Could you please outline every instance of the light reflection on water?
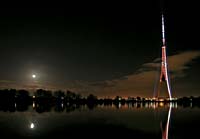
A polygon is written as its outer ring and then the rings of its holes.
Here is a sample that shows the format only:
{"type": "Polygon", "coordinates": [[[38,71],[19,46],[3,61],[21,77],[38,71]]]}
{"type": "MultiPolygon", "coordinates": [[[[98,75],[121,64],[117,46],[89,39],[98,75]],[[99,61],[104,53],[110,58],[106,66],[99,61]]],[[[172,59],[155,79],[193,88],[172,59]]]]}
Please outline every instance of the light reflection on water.
{"type": "Polygon", "coordinates": [[[169,128],[169,124],[171,115],[172,104],[170,102],[169,107],[167,118],[166,125],[162,125],[163,122],[161,120],[161,125],[162,135],[162,139],[168,139],[169,128]],[[163,126],[164,126],[164,127],[163,128],[163,126]]]}
{"type": "Polygon", "coordinates": [[[98,133],[101,131],[102,134],[111,135],[120,134],[115,136],[129,137],[127,135],[133,135],[139,138],[156,138],[160,139],[183,138],[188,138],[189,134],[194,134],[197,129],[193,128],[200,123],[199,117],[200,115],[200,109],[197,107],[188,107],[178,106],[177,103],[129,103],[125,104],[105,105],[98,105],[94,107],[89,107],[86,105],[72,105],[66,106],[61,103],[60,105],[50,107],[50,108],[33,103],[33,105],[29,105],[28,109],[23,111],[17,110],[18,106],[16,106],[16,110],[13,112],[6,112],[0,111],[0,128],[3,134],[8,136],[12,134],[21,137],[50,137],[55,135],[66,136],[76,136],[81,135],[76,133],[86,133],[84,134],[87,138],[91,133],[98,133]],[[188,132],[183,133],[183,130],[188,132]],[[194,121],[190,121],[191,118],[194,121]]]}

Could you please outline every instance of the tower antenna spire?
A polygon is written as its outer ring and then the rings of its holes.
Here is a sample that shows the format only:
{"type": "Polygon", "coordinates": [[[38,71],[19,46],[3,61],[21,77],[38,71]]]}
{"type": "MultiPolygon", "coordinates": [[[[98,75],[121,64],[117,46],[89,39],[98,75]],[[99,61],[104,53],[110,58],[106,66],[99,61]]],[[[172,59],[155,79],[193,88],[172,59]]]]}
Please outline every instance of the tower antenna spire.
{"type": "Polygon", "coordinates": [[[165,29],[164,18],[164,14],[162,12],[162,45],[165,46],[165,29]]]}

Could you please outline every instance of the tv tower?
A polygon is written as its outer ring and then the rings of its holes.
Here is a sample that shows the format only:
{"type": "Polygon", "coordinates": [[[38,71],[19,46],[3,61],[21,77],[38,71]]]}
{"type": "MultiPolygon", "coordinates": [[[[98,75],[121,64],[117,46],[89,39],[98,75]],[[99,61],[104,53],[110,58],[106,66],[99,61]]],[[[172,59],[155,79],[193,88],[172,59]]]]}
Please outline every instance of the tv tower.
{"type": "Polygon", "coordinates": [[[173,99],[172,98],[171,96],[171,92],[170,81],[168,71],[167,59],[166,50],[165,34],[165,31],[164,16],[162,13],[162,50],[161,65],[161,69],[159,82],[158,89],[156,93],[156,96],[154,97],[158,98],[160,93],[160,87],[162,82],[166,82],[167,86],[168,96],[169,94],[169,100],[173,99]]]}

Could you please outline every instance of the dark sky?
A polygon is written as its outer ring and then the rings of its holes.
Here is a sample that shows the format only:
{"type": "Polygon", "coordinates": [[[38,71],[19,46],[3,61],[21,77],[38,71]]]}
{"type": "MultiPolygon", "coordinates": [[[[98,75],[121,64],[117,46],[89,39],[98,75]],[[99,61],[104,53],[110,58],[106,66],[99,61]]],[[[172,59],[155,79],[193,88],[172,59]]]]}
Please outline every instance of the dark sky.
{"type": "MultiPolygon", "coordinates": [[[[100,96],[125,95],[140,95],[140,93],[135,93],[133,87],[129,93],[119,94],[131,89],[125,85],[121,92],[112,88],[118,85],[120,80],[125,80],[142,69],[145,63],[150,63],[160,56],[161,40],[161,7],[164,7],[166,31],[166,38],[169,56],[175,56],[184,53],[191,55],[187,62],[183,62],[182,67],[187,67],[187,72],[185,68],[179,72],[187,73],[192,82],[197,85],[195,75],[199,68],[199,61],[197,57],[199,56],[198,21],[198,12],[196,7],[197,3],[178,1],[166,1],[164,5],[159,1],[143,0],[139,2],[125,3],[113,3],[111,6],[107,4],[93,3],[93,5],[72,5],[68,4],[65,8],[6,8],[0,9],[0,77],[0,86],[3,88],[39,88],[41,87],[49,89],[71,89],[79,91],[83,93],[95,93],[100,96]],[[111,87],[111,93],[103,93],[102,88],[107,90],[111,87]],[[31,78],[32,73],[37,75],[36,80],[31,78]],[[190,62],[195,58],[197,62],[190,62]]],[[[184,77],[174,78],[174,81],[178,81],[177,86],[181,86],[178,83],[188,84],[184,77]]],[[[193,94],[198,95],[197,88],[191,84],[187,87],[196,90],[193,94]]],[[[151,95],[152,89],[149,94],[145,93],[141,93],[141,95],[151,95]]],[[[186,93],[184,95],[191,95],[186,93]]]]}

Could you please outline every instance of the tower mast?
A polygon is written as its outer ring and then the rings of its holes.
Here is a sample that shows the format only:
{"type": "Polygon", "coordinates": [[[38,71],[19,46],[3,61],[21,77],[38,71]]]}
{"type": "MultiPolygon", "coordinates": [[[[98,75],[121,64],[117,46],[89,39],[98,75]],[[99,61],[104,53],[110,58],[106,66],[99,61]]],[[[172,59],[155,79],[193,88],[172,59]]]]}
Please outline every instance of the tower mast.
{"type": "Polygon", "coordinates": [[[159,96],[160,91],[160,87],[162,82],[166,82],[167,86],[168,96],[169,94],[169,98],[170,102],[172,98],[171,95],[171,89],[169,80],[168,69],[167,60],[166,49],[165,34],[165,27],[164,20],[164,16],[162,13],[162,52],[161,65],[161,69],[160,76],[158,92],[156,94],[156,98],[160,97],[159,96]]]}

